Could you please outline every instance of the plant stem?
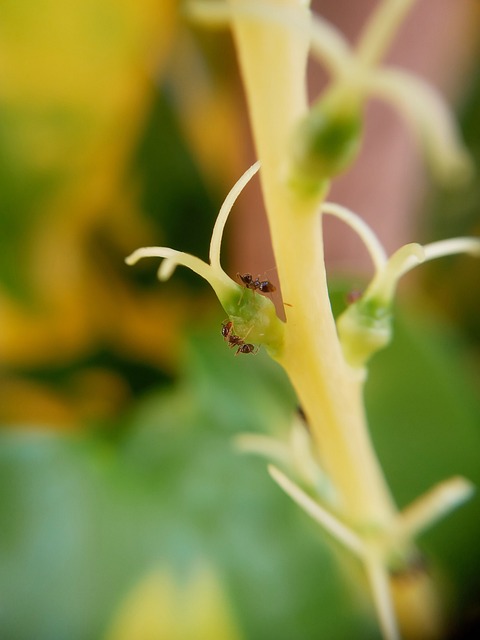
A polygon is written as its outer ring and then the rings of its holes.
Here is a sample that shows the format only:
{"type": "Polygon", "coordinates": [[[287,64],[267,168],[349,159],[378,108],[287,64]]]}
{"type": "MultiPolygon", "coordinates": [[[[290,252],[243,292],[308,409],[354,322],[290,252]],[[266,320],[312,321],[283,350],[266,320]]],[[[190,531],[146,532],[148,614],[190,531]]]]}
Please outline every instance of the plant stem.
{"type": "MultiPolygon", "coordinates": [[[[306,29],[290,29],[288,25],[279,21],[257,21],[245,13],[233,13],[232,24],[247,98],[257,155],[261,163],[260,178],[286,314],[283,346],[275,356],[289,376],[308,421],[322,469],[326,472],[335,495],[327,509],[334,511],[341,530],[344,525],[362,540],[365,551],[364,565],[369,579],[379,622],[386,640],[395,640],[401,636],[396,622],[408,638],[437,638],[441,627],[441,617],[435,588],[427,573],[410,570],[409,559],[413,546],[410,535],[397,535],[398,513],[372,445],[366,420],[363,395],[364,371],[353,368],[345,360],[329,301],[319,210],[328,189],[327,179],[321,193],[313,196],[295,190],[288,179],[291,139],[299,123],[308,111],[305,76],[309,42],[306,36],[310,18],[307,0],[263,0],[267,11],[278,7],[299,13],[294,22],[305,21],[306,29]],[[388,568],[395,555],[404,565],[399,579],[388,568]]],[[[379,56],[410,0],[390,0],[388,4],[393,13],[380,9],[376,27],[370,32],[375,44],[365,54],[369,62],[379,56]]],[[[233,9],[250,0],[228,0],[233,9]]]]}
{"type": "MultiPolygon", "coordinates": [[[[308,110],[305,78],[308,43],[299,33],[281,25],[260,23],[245,17],[234,18],[234,32],[248,101],[257,153],[262,165],[261,180],[277,267],[286,313],[285,347],[277,358],[287,371],[307,417],[318,448],[321,461],[337,492],[339,514],[354,526],[388,528],[396,511],[371,444],[364,413],[361,378],[344,361],[328,296],[321,230],[318,213],[321,202],[320,197],[306,199],[292,191],[286,179],[290,137],[296,125],[308,110]]],[[[281,6],[298,7],[299,17],[308,22],[310,16],[305,3],[298,0],[285,0],[281,6]]],[[[229,0],[234,6],[243,0],[229,0]]]]}

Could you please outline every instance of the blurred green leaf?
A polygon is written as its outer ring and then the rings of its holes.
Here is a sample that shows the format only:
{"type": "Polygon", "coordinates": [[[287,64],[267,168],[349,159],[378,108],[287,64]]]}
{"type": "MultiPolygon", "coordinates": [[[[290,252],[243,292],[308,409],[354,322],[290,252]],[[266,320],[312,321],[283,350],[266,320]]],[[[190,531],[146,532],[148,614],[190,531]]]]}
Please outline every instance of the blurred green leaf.
{"type": "MultiPolygon", "coordinates": [[[[404,506],[437,483],[456,475],[462,475],[480,487],[480,401],[472,380],[468,375],[467,345],[459,342],[459,338],[437,324],[412,313],[399,315],[392,348],[379,354],[373,362],[367,387],[367,412],[370,418],[373,436],[385,473],[400,506],[404,506]]],[[[459,592],[464,598],[480,572],[480,555],[477,542],[480,535],[480,495],[477,491],[472,499],[437,524],[422,537],[420,542],[453,580],[459,592]]]]}
{"type": "Polygon", "coordinates": [[[27,276],[25,271],[29,268],[27,239],[31,241],[29,233],[44,213],[46,205],[53,194],[63,187],[69,176],[66,167],[54,166],[52,162],[46,162],[41,156],[42,152],[48,154],[45,148],[52,137],[63,139],[66,154],[73,143],[69,139],[82,136],[82,127],[80,122],[75,122],[72,114],[52,109],[37,112],[33,109],[13,107],[0,104],[0,236],[2,240],[2,250],[0,254],[0,278],[3,285],[25,298],[27,291],[25,280],[27,276]],[[36,157],[28,138],[37,139],[36,157]]]}
{"type": "MultiPolygon", "coordinates": [[[[142,211],[156,223],[161,231],[160,243],[198,255],[204,255],[209,244],[211,233],[221,202],[215,202],[207,190],[199,168],[188,146],[181,129],[172,99],[166,88],[163,92],[157,92],[149,118],[141,137],[134,168],[138,173],[142,185],[141,202],[142,211]]],[[[197,276],[194,282],[203,282],[197,276]]],[[[180,270],[184,275],[189,271],[180,270]]]]}
{"type": "MultiPolygon", "coordinates": [[[[464,99],[459,114],[462,131],[467,147],[472,157],[476,172],[472,180],[462,188],[452,191],[447,191],[437,188],[432,191],[427,199],[427,215],[423,217],[421,225],[423,238],[429,241],[458,236],[480,236],[480,117],[480,67],[477,63],[475,71],[470,75],[464,99]]],[[[427,295],[436,302],[443,313],[447,312],[466,335],[477,352],[477,357],[480,350],[480,298],[477,294],[480,268],[477,260],[464,256],[458,256],[431,263],[422,268],[424,288],[427,295]]],[[[477,62],[480,58],[480,48],[477,47],[477,62]]]]}
{"type": "MultiPolygon", "coordinates": [[[[101,637],[124,595],[151,569],[167,567],[185,577],[199,557],[208,559],[221,575],[244,637],[264,640],[378,638],[375,623],[353,607],[322,532],[269,480],[263,460],[237,454],[230,441],[236,432],[286,430],[296,401],[282,372],[261,352],[256,356],[235,357],[223,342],[218,330],[198,331],[184,357],[184,371],[176,388],[145,397],[116,433],[61,436],[30,432],[2,433],[0,443],[0,553],[1,629],[8,640],[82,640],[101,637]]],[[[451,349],[445,348],[445,337],[415,323],[399,321],[393,347],[375,358],[368,387],[368,402],[377,449],[397,499],[402,505],[447,476],[461,473],[480,483],[478,405],[451,349]]],[[[477,547],[480,526],[477,497],[425,537],[425,546],[459,585],[463,581],[466,589],[480,563],[477,547]]]]}
{"type": "MultiPolygon", "coordinates": [[[[296,403],[285,379],[264,354],[254,358],[235,358],[218,334],[199,337],[191,344],[184,380],[172,393],[153,394],[139,405],[119,439],[102,436],[57,436],[37,433],[3,432],[0,447],[0,476],[1,496],[0,588],[4,603],[0,616],[0,625],[7,638],[47,640],[99,638],[122,598],[142,575],[156,566],[170,566],[183,576],[199,557],[207,557],[217,566],[227,585],[241,627],[248,638],[283,639],[317,637],[318,629],[325,629],[328,637],[340,640],[355,619],[336,574],[329,553],[318,540],[317,529],[269,479],[264,461],[237,454],[232,447],[231,436],[238,431],[272,429],[271,419],[286,421],[296,403]]],[[[363,638],[372,638],[367,629],[363,638]]]]}
{"type": "Polygon", "coordinates": [[[32,303],[47,296],[38,277],[40,256],[35,254],[47,229],[57,233],[58,247],[70,228],[80,248],[84,237],[98,222],[103,222],[106,210],[115,205],[125,178],[125,166],[149,106],[152,83],[147,80],[147,68],[155,68],[159,78],[171,46],[176,28],[177,0],[168,0],[158,3],[147,0],[119,3],[114,0],[89,0],[69,2],[64,0],[7,0],[0,4],[0,64],[2,79],[2,92],[0,96],[0,236],[4,245],[0,258],[0,284],[15,301],[32,303]]]}

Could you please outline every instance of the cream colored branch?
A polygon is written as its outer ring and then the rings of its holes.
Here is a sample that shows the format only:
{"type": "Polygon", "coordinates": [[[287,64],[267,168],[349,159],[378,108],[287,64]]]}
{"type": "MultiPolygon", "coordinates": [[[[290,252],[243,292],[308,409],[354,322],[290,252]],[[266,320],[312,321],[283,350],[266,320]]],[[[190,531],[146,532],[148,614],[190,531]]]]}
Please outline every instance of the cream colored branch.
{"type": "Polygon", "coordinates": [[[357,556],[362,558],[365,556],[366,550],[362,541],[354,532],[341,522],[328,511],[322,507],[303,491],[275,466],[269,464],[268,471],[277,484],[307,513],[323,527],[327,532],[341,543],[357,556]]]}
{"type": "Polygon", "coordinates": [[[449,109],[437,91],[421,79],[401,69],[389,67],[383,69],[378,69],[365,76],[366,90],[390,103],[394,109],[402,114],[412,129],[427,155],[433,170],[442,181],[453,183],[468,180],[473,172],[472,162],[461,140],[458,128],[449,109]]]}
{"type": "Polygon", "coordinates": [[[376,10],[370,18],[362,33],[357,50],[358,57],[364,65],[371,66],[379,62],[386,52],[394,36],[405,16],[415,1],[416,0],[379,0],[378,6],[376,10]]]}
{"type": "Polygon", "coordinates": [[[257,162],[247,170],[235,184],[228,194],[223,203],[220,210],[215,223],[211,238],[210,249],[209,253],[210,263],[214,268],[221,269],[220,259],[222,238],[224,229],[227,219],[236,200],[246,185],[258,171],[261,163],[257,162]]]}
{"type": "Polygon", "coordinates": [[[444,240],[425,245],[423,247],[425,254],[425,261],[431,260],[446,256],[465,253],[474,257],[480,257],[480,238],[466,237],[461,237],[444,240]]]}
{"type": "Polygon", "coordinates": [[[399,514],[395,528],[397,535],[406,539],[412,539],[471,497],[474,491],[474,485],[463,477],[455,477],[441,483],[416,500],[399,514]]]}
{"type": "Polygon", "coordinates": [[[387,257],[384,249],[378,238],[369,225],[366,224],[362,218],[344,206],[329,202],[324,202],[321,207],[321,213],[333,215],[344,222],[354,230],[363,241],[372,259],[376,270],[381,270],[385,265],[387,261],[387,257]]]}
{"type": "Polygon", "coordinates": [[[159,279],[166,280],[172,275],[174,270],[177,265],[181,265],[189,268],[208,281],[211,279],[211,270],[210,266],[195,256],[176,250],[166,247],[144,247],[136,250],[124,260],[129,265],[133,265],[141,259],[151,257],[163,258],[167,261],[168,267],[163,270],[161,264],[158,271],[159,279]]]}
{"type": "Polygon", "coordinates": [[[378,618],[384,640],[400,640],[400,635],[397,623],[394,607],[390,590],[389,577],[388,573],[382,558],[375,554],[370,554],[364,559],[365,567],[369,581],[378,618]]]}
{"type": "Polygon", "coordinates": [[[287,445],[283,442],[273,437],[259,434],[241,433],[234,438],[234,444],[236,448],[243,452],[256,454],[277,462],[283,465],[288,465],[290,462],[290,453],[287,445]]]}

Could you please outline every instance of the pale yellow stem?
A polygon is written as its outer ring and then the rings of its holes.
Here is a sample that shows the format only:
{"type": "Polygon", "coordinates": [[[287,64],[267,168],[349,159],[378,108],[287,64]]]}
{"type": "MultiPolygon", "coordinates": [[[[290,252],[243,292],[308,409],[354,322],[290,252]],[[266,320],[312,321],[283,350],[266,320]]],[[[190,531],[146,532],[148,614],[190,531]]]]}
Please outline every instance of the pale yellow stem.
{"type": "MultiPolygon", "coordinates": [[[[286,304],[287,321],[284,347],[278,357],[291,379],[307,416],[319,450],[321,462],[338,493],[337,511],[352,524],[387,526],[396,512],[373,450],[365,421],[361,381],[345,362],[339,342],[328,296],[321,231],[318,216],[320,197],[306,200],[292,192],[285,179],[290,143],[295,127],[307,111],[305,74],[308,44],[297,32],[279,24],[266,25],[234,12],[233,26],[249,107],[257,153],[262,165],[261,180],[283,297],[286,304]]],[[[280,6],[297,7],[298,20],[310,21],[310,15],[305,3],[297,0],[284,0],[280,6]]],[[[229,0],[232,6],[238,6],[243,0],[229,0]]]]}

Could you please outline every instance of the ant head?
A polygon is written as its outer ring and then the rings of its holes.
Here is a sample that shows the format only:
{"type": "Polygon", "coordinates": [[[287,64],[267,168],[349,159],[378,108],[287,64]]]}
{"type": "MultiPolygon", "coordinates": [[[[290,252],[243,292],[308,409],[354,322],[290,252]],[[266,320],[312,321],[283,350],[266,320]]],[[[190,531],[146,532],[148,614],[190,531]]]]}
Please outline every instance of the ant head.
{"type": "Polygon", "coordinates": [[[252,284],[253,280],[253,276],[249,273],[242,274],[238,273],[237,275],[244,285],[248,286],[248,285],[252,284]]]}
{"type": "Polygon", "coordinates": [[[225,340],[228,338],[232,330],[233,324],[231,321],[225,321],[222,325],[221,333],[225,340]]]}

